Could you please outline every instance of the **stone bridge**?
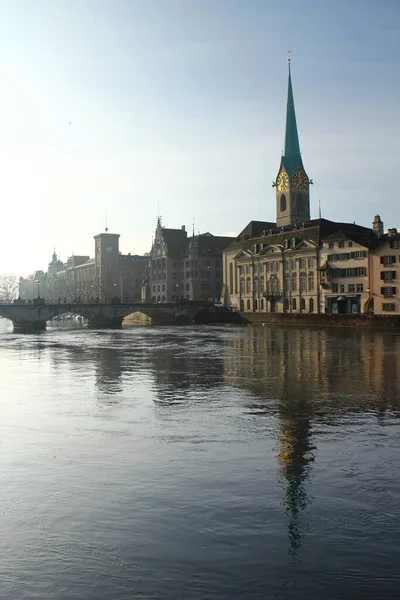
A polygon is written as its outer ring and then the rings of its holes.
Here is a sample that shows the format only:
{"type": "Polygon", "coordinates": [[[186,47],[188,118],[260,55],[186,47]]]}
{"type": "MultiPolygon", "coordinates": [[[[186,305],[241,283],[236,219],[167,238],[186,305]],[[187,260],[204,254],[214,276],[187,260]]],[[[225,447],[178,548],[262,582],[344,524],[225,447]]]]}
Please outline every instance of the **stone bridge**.
{"type": "Polygon", "coordinates": [[[46,322],[59,315],[70,313],[77,314],[88,320],[88,326],[94,328],[120,328],[124,318],[132,313],[141,312],[158,322],[179,325],[184,325],[196,322],[209,322],[215,320],[216,309],[212,302],[186,301],[174,303],[146,303],[142,302],[132,303],[73,303],[51,304],[39,303],[34,300],[31,304],[16,301],[12,304],[0,304],[0,316],[9,319],[13,322],[14,330],[31,331],[46,330],[46,322]]]}

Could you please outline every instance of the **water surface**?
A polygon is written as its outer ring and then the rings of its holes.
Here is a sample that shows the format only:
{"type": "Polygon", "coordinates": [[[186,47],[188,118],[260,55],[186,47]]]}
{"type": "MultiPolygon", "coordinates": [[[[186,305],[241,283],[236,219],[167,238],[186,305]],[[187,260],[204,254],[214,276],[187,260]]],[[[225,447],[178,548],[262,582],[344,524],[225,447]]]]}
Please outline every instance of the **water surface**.
{"type": "Polygon", "coordinates": [[[54,328],[37,335],[12,334],[8,320],[0,320],[1,387],[0,596],[3,600],[39,599],[44,600],[194,599],[249,600],[260,598],[332,599],[345,598],[398,598],[400,594],[399,562],[400,333],[389,332],[263,327],[126,328],[119,331],[92,331],[54,328]]]}

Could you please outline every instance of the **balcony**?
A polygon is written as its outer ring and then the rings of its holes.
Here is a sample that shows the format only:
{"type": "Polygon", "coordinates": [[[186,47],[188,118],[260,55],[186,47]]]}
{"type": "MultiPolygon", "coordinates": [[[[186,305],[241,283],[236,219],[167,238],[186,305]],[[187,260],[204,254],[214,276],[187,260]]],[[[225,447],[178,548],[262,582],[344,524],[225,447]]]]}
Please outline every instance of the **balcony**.
{"type": "Polygon", "coordinates": [[[262,294],[266,299],[270,301],[273,300],[278,300],[282,297],[282,293],[279,291],[275,291],[271,292],[265,292],[262,294]]]}

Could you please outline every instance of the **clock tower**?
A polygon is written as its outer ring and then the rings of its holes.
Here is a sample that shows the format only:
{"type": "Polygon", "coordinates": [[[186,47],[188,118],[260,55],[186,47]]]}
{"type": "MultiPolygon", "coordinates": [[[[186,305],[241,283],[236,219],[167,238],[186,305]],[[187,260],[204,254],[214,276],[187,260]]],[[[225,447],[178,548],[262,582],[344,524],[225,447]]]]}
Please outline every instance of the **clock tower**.
{"type": "Polygon", "coordinates": [[[289,59],[288,91],[287,106],[285,140],[285,144],[280,166],[276,181],[274,184],[276,188],[276,217],[277,227],[288,226],[298,224],[310,220],[310,210],[309,191],[310,181],[303,166],[299,143],[293,95],[291,78],[290,63],[289,59]]]}

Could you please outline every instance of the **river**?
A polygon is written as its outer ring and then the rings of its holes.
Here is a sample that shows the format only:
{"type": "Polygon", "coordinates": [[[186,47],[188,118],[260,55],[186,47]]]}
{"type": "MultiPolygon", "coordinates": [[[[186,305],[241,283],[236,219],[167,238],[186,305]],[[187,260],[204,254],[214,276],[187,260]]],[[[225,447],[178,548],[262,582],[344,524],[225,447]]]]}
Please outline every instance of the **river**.
{"type": "Polygon", "coordinates": [[[0,320],[1,389],[0,594],[1,600],[110,600],[131,599],[150,600],[356,599],[398,598],[400,594],[399,506],[400,464],[400,332],[284,327],[235,327],[221,326],[124,328],[116,331],[52,328],[42,334],[12,334],[10,321],[0,320]]]}

